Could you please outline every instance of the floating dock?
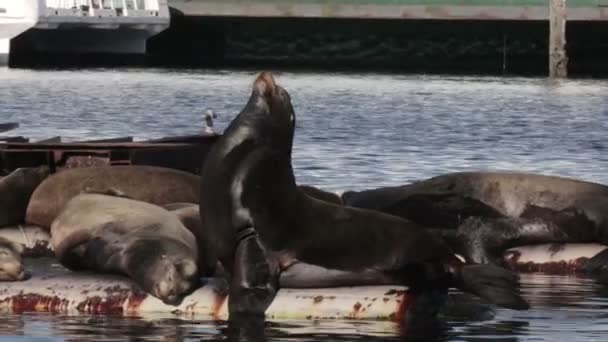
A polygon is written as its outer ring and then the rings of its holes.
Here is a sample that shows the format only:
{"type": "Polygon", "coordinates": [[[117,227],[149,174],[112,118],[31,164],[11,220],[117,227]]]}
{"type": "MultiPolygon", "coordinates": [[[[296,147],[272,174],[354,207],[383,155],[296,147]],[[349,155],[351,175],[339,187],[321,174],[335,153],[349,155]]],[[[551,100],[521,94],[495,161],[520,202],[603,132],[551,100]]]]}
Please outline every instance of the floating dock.
{"type": "MultiPolygon", "coordinates": [[[[80,272],[70,272],[48,257],[39,259],[26,259],[26,268],[32,272],[32,278],[18,282],[4,282],[0,291],[0,311],[13,313],[38,312],[68,314],[108,314],[124,316],[143,316],[156,313],[167,314],[193,319],[208,320],[224,320],[228,319],[227,302],[227,286],[224,281],[212,279],[206,284],[185,298],[179,306],[167,305],[158,299],[143,292],[126,277],[80,272]]],[[[267,319],[273,320],[288,319],[304,320],[309,319],[389,320],[398,321],[402,318],[408,303],[407,288],[398,286],[362,286],[316,289],[280,289],[266,313],[267,319]]]]}

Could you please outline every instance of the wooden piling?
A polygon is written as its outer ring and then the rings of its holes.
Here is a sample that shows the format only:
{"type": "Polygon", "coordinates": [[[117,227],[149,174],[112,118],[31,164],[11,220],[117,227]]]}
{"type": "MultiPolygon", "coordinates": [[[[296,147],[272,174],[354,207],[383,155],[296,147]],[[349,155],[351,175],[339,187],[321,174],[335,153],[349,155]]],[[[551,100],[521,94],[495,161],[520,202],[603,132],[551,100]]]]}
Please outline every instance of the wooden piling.
{"type": "Polygon", "coordinates": [[[549,13],[550,36],[549,37],[549,78],[563,78],[567,77],[567,69],[568,59],[566,51],[566,0],[550,0],[549,3],[550,8],[549,13]]]}

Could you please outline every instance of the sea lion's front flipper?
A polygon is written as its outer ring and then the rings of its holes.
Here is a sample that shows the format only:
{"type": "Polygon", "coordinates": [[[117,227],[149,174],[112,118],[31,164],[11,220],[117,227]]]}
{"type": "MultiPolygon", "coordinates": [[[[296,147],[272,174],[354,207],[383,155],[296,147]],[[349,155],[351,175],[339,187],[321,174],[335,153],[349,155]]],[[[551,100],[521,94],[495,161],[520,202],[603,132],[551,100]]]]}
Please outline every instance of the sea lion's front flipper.
{"type": "Polygon", "coordinates": [[[466,265],[460,265],[450,270],[453,277],[453,285],[460,290],[472,293],[494,304],[507,308],[518,310],[526,310],[530,307],[521,295],[519,287],[519,276],[515,273],[504,268],[492,265],[481,265],[470,264],[466,265]]]}
{"type": "Polygon", "coordinates": [[[401,285],[400,280],[390,278],[386,273],[375,270],[364,270],[357,272],[353,272],[327,268],[315,265],[300,262],[296,262],[281,272],[279,282],[281,288],[320,288],[331,287],[354,286],[391,285],[401,285]]]}
{"type": "Polygon", "coordinates": [[[278,265],[273,265],[267,256],[267,252],[260,240],[257,233],[251,226],[240,231],[237,236],[237,246],[235,251],[233,272],[230,285],[230,290],[228,307],[229,311],[229,317],[233,317],[245,315],[252,316],[263,316],[266,310],[272,302],[278,289],[278,265]]]}

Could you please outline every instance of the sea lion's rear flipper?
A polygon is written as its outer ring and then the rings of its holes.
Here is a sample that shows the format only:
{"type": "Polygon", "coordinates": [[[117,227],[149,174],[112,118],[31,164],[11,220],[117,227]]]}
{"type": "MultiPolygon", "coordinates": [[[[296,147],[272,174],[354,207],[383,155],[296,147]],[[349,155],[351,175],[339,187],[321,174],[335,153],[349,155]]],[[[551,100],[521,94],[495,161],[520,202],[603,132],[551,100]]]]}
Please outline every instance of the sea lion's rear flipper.
{"type": "Polygon", "coordinates": [[[267,257],[267,253],[256,232],[251,226],[239,232],[237,236],[237,245],[234,258],[234,263],[230,287],[229,304],[228,302],[229,317],[245,315],[252,316],[263,316],[266,310],[272,302],[278,289],[278,265],[273,265],[267,257]]]}
{"type": "Polygon", "coordinates": [[[281,288],[319,288],[349,286],[395,285],[399,285],[400,281],[390,278],[385,272],[381,272],[374,270],[363,270],[359,272],[353,272],[326,268],[319,266],[305,263],[297,262],[281,272],[279,282],[281,288]]]}
{"type": "Polygon", "coordinates": [[[553,222],[537,218],[532,219],[516,218],[498,218],[500,219],[472,217],[463,222],[458,229],[458,233],[462,248],[459,251],[468,262],[483,264],[491,264],[503,266],[502,254],[504,250],[520,245],[531,244],[572,242],[576,241],[553,222]]]}
{"type": "Polygon", "coordinates": [[[457,288],[476,295],[494,304],[507,308],[518,310],[527,310],[530,306],[521,295],[519,285],[519,276],[515,273],[509,270],[493,265],[473,265],[465,265],[452,269],[453,281],[453,285],[457,288]]]}

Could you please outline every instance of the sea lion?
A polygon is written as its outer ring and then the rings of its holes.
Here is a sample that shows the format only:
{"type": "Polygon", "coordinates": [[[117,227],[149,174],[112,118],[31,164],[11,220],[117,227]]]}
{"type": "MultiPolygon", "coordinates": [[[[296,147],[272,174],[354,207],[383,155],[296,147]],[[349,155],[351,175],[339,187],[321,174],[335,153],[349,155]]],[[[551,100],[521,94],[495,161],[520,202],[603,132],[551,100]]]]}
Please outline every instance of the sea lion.
{"type": "Polygon", "coordinates": [[[24,257],[35,257],[54,256],[50,243],[50,235],[47,229],[41,227],[29,225],[19,225],[17,226],[9,226],[0,228],[0,237],[10,241],[13,243],[18,245],[21,251],[20,254],[24,257]]]}
{"type": "Polygon", "coordinates": [[[305,193],[310,196],[317,199],[332,203],[339,204],[343,204],[341,197],[335,193],[326,191],[312,186],[306,185],[299,185],[298,188],[305,193]]]}
{"type": "Polygon", "coordinates": [[[4,238],[0,238],[0,281],[18,281],[26,279],[26,273],[24,270],[21,255],[22,249],[21,251],[20,245],[14,243],[4,238]]]}
{"type": "Polygon", "coordinates": [[[201,196],[200,211],[202,224],[208,228],[208,245],[214,246],[220,261],[231,274],[229,304],[229,315],[262,315],[271,302],[278,287],[280,273],[294,263],[300,262],[329,269],[353,272],[376,271],[390,277],[396,282],[410,285],[413,292],[424,292],[431,289],[453,286],[467,292],[475,294],[501,306],[518,309],[527,309],[528,305],[519,293],[517,276],[512,271],[489,265],[466,265],[456,257],[450,249],[421,226],[397,217],[373,211],[344,206],[315,199],[297,188],[291,162],[291,155],[295,124],[295,115],[288,92],[276,84],[271,74],[262,72],[255,80],[249,101],[210,150],[203,165],[200,190],[213,196],[201,196]]]}
{"type": "Polygon", "coordinates": [[[203,277],[222,277],[226,275],[222,267],[218,262],[217,257],[214,252],[212,246],[207,246],[203,245],[208,241],[204,237],[207,232],[202,224],[199,209],[199,205],[194,203],[180,202],[175,203],[171,203],[161,206],[176,216],[189,231],[195,236],[199,250],[199,260],[198,264],[200,269],[200,275],[203,277]]]}
{"type": "Polygon", "coordinates": [[[43,181],[33,193],[27,209],[25,221],[30,224],[48,228],[68,200],[80,193],[87,192],[105,192],[110,190],[121,193],[126,197],[154,204],[162,204],[176,202],[184,202],[199,203],[200,178],[196,175],[174,169],[151,166],[106,166],[91,168],[75,168],[63,170],[52,175],[43,181]]]}
{"type": "Polygon", "coordinates": [[[185,295],[196,289],[199,283],[198,273],[198,248],[195,237],[179,220],[176,216],[159,206],[126,198],[95,194],[80,194],[69,200],[59,215],[51,225],[51,242],[56,256],[63,265],[72,270],[90,270],[106,273],[127,275],[145,291],[171,305],[178,305],[185,295]]]}
{"type": "Polygon", "coordinates": [[[376,210],[411,220],[431,228],[458,229],[462,252],[468,260],[480,263],[491,262],[500,259],[500,253],[508,248],[523,245],[543,243],[608,243],[608,186],[564,177],[518,172],[459,172],[439,176],[402,186],[381,188],[357,192],[349,191],[342,195],[344,203],[351,206],[376,210]]]}
{"type": "Polygon", "coordinates": [[[45,166],[34,168],[19,168],[13,171],[6,176],[0,179],[0,227],[17,225],[23,223],[25,218],[26,210],[32,194],[39,185],[49,174],[49,169],[45,166]]]}

